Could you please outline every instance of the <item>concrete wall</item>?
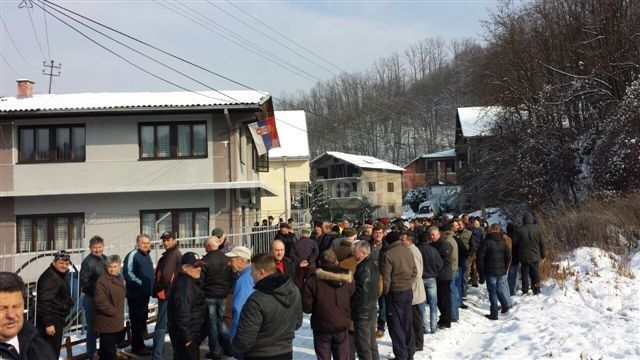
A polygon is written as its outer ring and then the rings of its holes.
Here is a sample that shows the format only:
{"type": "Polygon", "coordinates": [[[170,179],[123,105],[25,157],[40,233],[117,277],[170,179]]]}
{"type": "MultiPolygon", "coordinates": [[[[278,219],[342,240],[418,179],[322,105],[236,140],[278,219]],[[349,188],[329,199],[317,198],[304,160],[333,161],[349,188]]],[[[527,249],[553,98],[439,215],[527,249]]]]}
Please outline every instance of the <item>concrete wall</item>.
{"type": "Polygon", "coordinates": [[[378,210],[378,217],[390,217],[402,215],[402,174],[398,172],[372,171],[364,169],[361,179],[362,187],[362,195],[368,198],[372,204],[380,206],[378,210]],[[368,182],[375,182],[375,191],[370,192],[368,182]],[[389,205],[395,205],[395,212],[392,213],[387,210],[389,205]],[[388,192],[388,183],[393,183],[393,192],[388,192]]]}

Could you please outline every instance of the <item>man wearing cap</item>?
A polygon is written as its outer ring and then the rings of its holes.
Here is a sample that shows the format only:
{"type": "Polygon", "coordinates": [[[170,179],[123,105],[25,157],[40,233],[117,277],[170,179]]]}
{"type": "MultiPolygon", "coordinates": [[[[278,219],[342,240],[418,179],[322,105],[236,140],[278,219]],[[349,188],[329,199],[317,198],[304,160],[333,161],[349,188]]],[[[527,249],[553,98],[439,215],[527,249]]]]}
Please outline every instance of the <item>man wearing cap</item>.
{"type": "Polygon", "coordinates": [[[285,222],[279,224],[280,229],[275,236],[274,240],[281,240],[285,247],[285,252],[284,256],[291,258],[291,252],[295,243],[296,239],[295,235],[292,230],[292,226],[285,222]]]}
{"type": "Polygon", "coordinates": [[[233,339],[236,333],[238,323],[242,309],[246,301],[254,291],[254,283],[251,274],[251,252],[248,248],[241,246],[237,246],[225,254],[229,259],[229,263],[232,271],[238,275],[236,282],[232,300],[232,323],[229,332],[230,339],[233,339]]]}
{"type": "Polygon", "coordinates": [[[61,250],[54,254],[52,262],[39,278],[37,282],[37,301],[36,305],[37,317],[37,327],[42,336],[52,349],[56,359],[59,357],[63,330],[65,323],[65,318],[68,314],[73,306],[74,302],[71,293],[69,273],[70,256],[68,252],[61,250]]]}
{"type": "Polygon", "coordinates": [[[174,360],[193,359],[199,359],[199,346],[202,339],[203,328],[207,312],[207,305],[205,297],[200,285],[201,267],[205,265],[198,254],[190,251],[181,256],[181,269],[168,297],[167,311],[168,315],[168,327],[173,349],[173,356],[174,360]]]}
{"type": "Polygon", "coordinates": [[[226,241],[226,236],[223,229],[221,228],[214,228],[212,231],[211,236],[213,236],[219,239],[220,245],[219,244],[219,249],[223,254],[229,251],[230,250],[230,246],[229,245],[226,241]]]}
{"type": "Polygon", "coordinates": [[[206,298],[209,312],[209,327],[208,338],[209,352],[206,358],[216,359],[221,357],[223,353],[231,355],[230,342],[228,332],[224,317],[227,302],[226,299],[235,285],[235,278],[229,264],[229,259],[220,249],[222,240],[215,236],[211,236],[206,239],[205,248],[207,253],[202,259],[207,263],[202,269],[203,279],[203,283],[202,287],[206,298]]]}
{"type": "Polygon", "coordinates": [[[154,332],[152,356],[152,360],[162,360],[164,352],[164,342],[167,326],[167,307],[166,300],[169,292],[177,276],[181,269],[181,254],[175,234],[169,231],[165,231],[160,237],[165,251],[159,260],[156,266],[152,296],[158,299],[158,305],[156,325],[154,332]]]}

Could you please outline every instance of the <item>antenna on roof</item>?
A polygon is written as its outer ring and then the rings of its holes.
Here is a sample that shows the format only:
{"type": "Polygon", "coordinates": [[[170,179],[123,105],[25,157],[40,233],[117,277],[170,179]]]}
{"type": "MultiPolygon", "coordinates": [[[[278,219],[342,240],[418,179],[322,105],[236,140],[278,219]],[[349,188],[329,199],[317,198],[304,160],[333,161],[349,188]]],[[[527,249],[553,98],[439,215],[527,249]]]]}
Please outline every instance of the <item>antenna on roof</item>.
{"type": "Polygon", "coordinates": [[[49,89],[48,93],[51,94],[52,80],[53,77],[59,77],[60,75],[61,64],[60,62],[57,66],[55,65],[54,64],[54,60],[51,60],[49,65],[45,62],[43,62],[43,66],[46,68],[50,68],[48,74],[44,68],[42,72],[44,76],[49,76],[49,89]],[[53,72],[57,70],[57,74],[53,72]]]}

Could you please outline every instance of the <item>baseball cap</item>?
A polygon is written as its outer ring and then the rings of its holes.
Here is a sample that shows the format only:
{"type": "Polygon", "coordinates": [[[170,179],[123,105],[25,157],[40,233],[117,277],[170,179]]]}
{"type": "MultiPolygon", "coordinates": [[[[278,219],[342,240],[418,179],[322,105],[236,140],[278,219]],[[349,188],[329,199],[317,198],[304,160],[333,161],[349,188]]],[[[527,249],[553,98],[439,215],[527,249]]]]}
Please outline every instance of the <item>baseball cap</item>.
{"type": "Polygon", "coordinates": [[[174,239],[176,238],[175,233],[174,233],[170,231],[166,231],[161,234],[160,239],[174,238],[174,239]]]}
{"type": "Polygon", "coordinates": [[[186,252],[186,253],[182,255],[181,262],[182,265],[190,265],[196,267],[200,267],[207,264],[203,261],[199,255],[193,252],[186,252]]]}
{"type": "Polygon", "coordinates": [[[251,258],[251,250],[243,246],[236,246],[230,251],[225,254],[226,256],[231,258],[236,257],[241,257],[250,260],[251,258]]]}
{"type": "Polygon", "coordinates": [[[214,228],[212,231],[211,235],[220,238],[224,235],[224,230],[220,228],[214,228]]]}

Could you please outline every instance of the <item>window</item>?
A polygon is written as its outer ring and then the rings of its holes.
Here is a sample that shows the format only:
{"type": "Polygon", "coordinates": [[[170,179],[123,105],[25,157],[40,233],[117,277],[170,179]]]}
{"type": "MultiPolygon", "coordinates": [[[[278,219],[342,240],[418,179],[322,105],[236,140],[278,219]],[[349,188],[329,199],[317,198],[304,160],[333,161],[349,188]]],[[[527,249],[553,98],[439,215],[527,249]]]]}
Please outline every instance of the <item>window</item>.
{"type": "Polygon", "coordinates": [[[375,192],[376,186],[375,187],[376,183],[374,182],[368,182],[368,186],[369,192],[375,192]]]}
{"type": "Polygon", "coordinates": [[[149,235],[154,239],[156,234],[155,223],[160,219],[158,226],[158,234],[167,231],[172,231],[177,232],[178,238],[184,238],[203,237],[197,240],[192,239],[181,242],[181,247],[194,247],[203,246],[205,238],[208,234],[209,230],[209,209],[176,209],[154,210],[144,210],[140,212],[141,232],[149,235]],[[170,214],[165,217],[168,212],[170,214]]]}
{"type": "Polygon", "coordinates": [[[84,214],[54,214],[50,215],[21,215],[16,218],[17,226],[18,252],[27,252],[55,250],[79,248],[83,247],[82,241],[83,237],[84,214]]]}
{"type": "Polygon", "coordinates": [[[394,192],[394,183],[390,182],[387,185],[387,191],[390,192],[394,192]]]}
{"type": "Polygon", "coordinates": [[[184,122],[178,123],[143,123],[139,124],[140,159],[153,159],[174,158],[189,157],[194,158],[207,157],[207,131],[205,122],[192,123],[184,122]]]}
{"type": "Polygon", "coordinates": [[[388,214],[396,213],[395,212],[395,205],[389,205],[388,208],[388,214]]]}
{"type": "Polygon", "coordinates": [[[74,124],[72,125],[55,125],[24,127],[19,127],[19,163],[47,162],[64,162],[85,161],[85,129],[84,124],[74,124]]]}

